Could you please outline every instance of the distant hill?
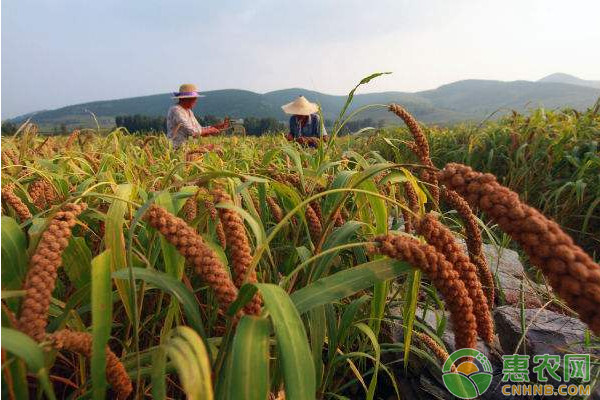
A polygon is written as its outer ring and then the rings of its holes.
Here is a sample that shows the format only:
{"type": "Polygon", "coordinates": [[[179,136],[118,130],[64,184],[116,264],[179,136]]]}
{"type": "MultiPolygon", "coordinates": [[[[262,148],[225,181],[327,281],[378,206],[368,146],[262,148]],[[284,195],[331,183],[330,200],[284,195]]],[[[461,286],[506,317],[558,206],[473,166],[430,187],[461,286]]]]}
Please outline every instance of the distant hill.
{"type": "MultiPolygon", "coordinates": [[[[402,104],[421,121],[440,124],[471,120],[479,121],[495,111],[499,115],[511,109],[520,111],[539,106],[550,108],[571,107],[577,109],[584,109],[593,105],[600,96],[600,88],[578,84],[558,82],[554,80],[577,78],[562,74],[554,74],[536,82],[522,81],[463,80],[442,86],[436,89],[412,93],[402,92],[391,92],[356,94],[350,110],[370,104],[387,104],[394,102],[402,104]]],[[[195,110],[197,115],[214,115],[221,118],[228,115],[233,118],[256,117],[272,117],[285,122],[288,118],[279,107],[300,95],[304,95],[310,100],[321,104],[325,118],[335,120],[346,100],[346,96],[331,95],[299,88],[292,88],[261,94],[245,90],[231,89],[204,92],[195,110]]],[[[35,122],[45,127],[65,124],[70,128],[77,126],[96,127],[91,112],[96,116],[101,126],[114,126],[114,116],[139,114],[151,116],[165,115],[167,110],[174,103],[169,93],[155,95],[72,105],[54,110],[48,110],[11,119],[18,123],[29,117],[35,122]]],[[[397,122],[397,118],[383,108],[366,110],[356,118],[372,118],[376,121],[397,122]]]]}
{"type": "Polygon", "coordinates": [[[529,108],[542,106],[548,108],[571,107],[577,109],[582,109],[591,106],[600,96],[600,89],[562,83],[546,82],[514,81],[508,82],[485,80],[465,80],[442,86],[432,91],[419,92],[419,95],[427,99],[438,108],[456,112],[467,113],[473,117],[479,117],[499,109],[509,110],[514,109],[519,111],[529,108]]]}
{"type": "Polygon", "coordinates": [[[563,83],[575,85],[591,87],[596,88],[600,88],[600,81],[588,80],[581,79],[577,77],[568,74],[562,73],[555,73],[542,78],[537,82],[546,82],[563,83]]]}

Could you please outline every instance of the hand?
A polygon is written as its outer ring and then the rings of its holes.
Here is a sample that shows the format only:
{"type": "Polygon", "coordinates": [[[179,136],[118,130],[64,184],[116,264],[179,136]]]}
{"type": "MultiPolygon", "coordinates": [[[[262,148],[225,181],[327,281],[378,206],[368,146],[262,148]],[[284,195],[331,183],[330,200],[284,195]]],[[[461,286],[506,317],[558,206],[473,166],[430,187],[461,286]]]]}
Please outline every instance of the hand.
{"type": "Polygon", "coordinates": [[[220,131],[216,128],[212,126],[207,126],[209,127],[203,127],[201,136],[210,136],[217,135],[220,131]]]}
{"type": "Polygon", "coordinates": [[[213,127],[218,128],[216,129],[223,130],[229,128],[230,124],[230,120],[227,116],[227,118],[225,118],[223,122],[218,124],[213,125],[213,127]]]}
{"type": "Polygon", "coordinates": [[[289,133],[285,136],[288,141],[293,141],[294,138],[292,134],[290,133],[289,133]]]}

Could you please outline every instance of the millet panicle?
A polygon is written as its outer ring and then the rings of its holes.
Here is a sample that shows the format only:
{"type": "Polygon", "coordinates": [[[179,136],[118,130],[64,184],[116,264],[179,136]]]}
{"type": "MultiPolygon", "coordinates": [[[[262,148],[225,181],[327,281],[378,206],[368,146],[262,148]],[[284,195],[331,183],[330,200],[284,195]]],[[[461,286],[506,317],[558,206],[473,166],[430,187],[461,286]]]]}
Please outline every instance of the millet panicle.
{"type": "Polygon", "coordinates": [[[514,240],[521,245],[529,257],[531,264],[539,268],[557,293],[572,308],[579,313],[581,320],[586,323],[596,335],[600,335],[600,266],[574,242],[571,237],[564,232],[557,223],[547,218],[537,210],[522,202],[516,193],[498,183],[494,175],[477,172],[465,165],[450,163],[438,175],[440,182],[463,196],[472,207],[480,209],[514,240]]]}

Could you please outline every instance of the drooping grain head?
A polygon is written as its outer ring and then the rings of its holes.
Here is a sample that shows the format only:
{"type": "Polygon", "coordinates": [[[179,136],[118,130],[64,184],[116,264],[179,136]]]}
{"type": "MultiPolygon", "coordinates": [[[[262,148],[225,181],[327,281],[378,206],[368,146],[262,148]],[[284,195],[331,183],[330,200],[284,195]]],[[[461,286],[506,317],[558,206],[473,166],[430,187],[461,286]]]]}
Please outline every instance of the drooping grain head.
{"type": "Polygon", "coordinates": [[[533,265],[540,269],[558,295],[566,301],[569,306],[579,313],[580,317],[596,335],[600,335],[600,266],[596,263],[553,221],[547,218],[537,210],[520,201],[519,196],[514,192],[498,183],[492,174],[485,174],[474,171],[469,167],[459,164],[448,164],[439,174],[440,181],[451,189],[456,191],[467,200],[472,207],[480,209],[523,247],[533,265]]]}
{"type": "Polygon", "coordinates": [[[428,163],[424,160],[430,159],[429,144],[417,120],[403,107],[397,104],[391,104],[388,109],[395,114],[405,122],[410,132],[414,138],[416,145],[415,150],[417,154],[426,166],[428,163]]]}
{"type": "Polygon", "coordinates": [[[148,160],[149,164],[152,165],[156,164],[156,161],[152,153],[150,148],[146,145],[142,147],[144,151],[148,160]]]}
{"type": "Polygon", "coordinates": [[[160,232],[171,244],[175,246],[180,254],[184,256],[189,264],[193,266],[197,274],[214,290],[221,309],[226,311],[230,304],[237,298],[237,290],[221,261],[214,252],[203,240],[198,234],[181,219],[174,216],[160,206],[151,205],[143,217],[149,224],[160,232]]]}
{"type": "Polygon", "coordinates": [[[410,182],[406,182],[403,184],[404,192],[406,197],[406,201],[410,209],[413,213],[418,214],[420,211],[419,201],[416,193],[415,190],[410,182]]]}
{"type": "Polygon", "coordinates": [[[445,258],[443,254],[439,253],[433,246],[419,243],[416,239],[404,236],[383,235],[373,238],[379,245],[374,247],[373,251],[395,259],[408,262],[412,266],[421,270],[426,274],[443,297],[450,312],[457,348],[475,348],[477,337],[477,326],[475,316],[473,312],[473,303],[465,286],[459,275],[445,258]]]}
{"type": "Polygon", "coordinates": [[[9,165],[16,165],[20,164],[19,158],[18,157],[15,152],[9,149],[2,151],[1,154],[2,167],[9,165]]]}
{"type": "Polygon", "coordinates": [[[334,215],[333,218],[335,228],[336,227],[340,227],[345,224],[345,221],[343,217],[342,212],[338,209],[334,215]]]}
{"type": "Polygon", "coordinates": [[[436,174],[431,170],[434,166],[430,156],[429,144],[420,126],[416,120],[408,111],[398,104],[391,104],[388,109],[394,113],[405,122],[415,141],[415,146],[409,145],[416,153],[424,167],[430,167],[421,170],[421,179],[430,184],[426,189],[430,192],[435,203],[439,203],[439,189],[436,174]]]}
{"type": "Polygon", "coordinates": [[[484,289],[489,306],[492,307],[494,303],[494,279],[483,252],[483,243],[479,226],[476,218],[468,203],[456,192],[445,187],[441,191],[442,197],[447,204],[457,211],[457,212],[464,224],[466,233],[465,238],[470,260],[477,268],[478,275],[484,289]]]}
{"type": "Polygon", "coordinates": [[[14,194],[14,185],[8,185],[3,187],[1,191],[1,195],[2,201],[14,209],[19,218],[21,222],[32,218],[32,214],[27,207],[22,201],[19,197],[14,194]]]}
{"type": "Polygon", "coordinates": [[[416,232],[424,237],[426,241],[442,254],[458,273],[468,292],[473,304],[473,311],[476,318],[478,335],[490,345],[494,339],[494,331],[493,322],[489,307],[477,274],[477,268],[472,264],[460,245],[456,240],[451,231],[441,223],[430,213],[425,216],[416,222],[416,232]]]}
{"type": "Polygon", "coordinates": [[[218,240],[219,240],[219,243],[223,249],[226,249],[227,245],[227,237],[224,228],[223,223],[219,220],[216,225],[215,228],[216,235],[218,240]]]}
{"type": "Polygon", "coordinates": [[[38,179],[30,184],[28,188],[28,192],[34,204],[37,208],[41,210],[45,210],[48,206],[54,203],[57,199],[57,195],[53,187],[46,180],[42,179],[38,179]]]}
{"type": "Polygon", "coordinates": [[[187,199],[182,208],[182,215],[184,216],[184,220],[189,223],[193,221],[196,218],[197,214],[197,201],[195,196],[192,196],[187,199]]]}
{"type": "Polygon", "coordinates": [[[323,218],[322,211],[320,203],[316,200],[310,203],[311,208],[313,209],[319,221],[323,221],[323,218]]]}
{"type": "Polygon", "coordinates": [[[310,205],[306,206],[305,216],[308,226],[311,239],[315,244],[318,243],[322,233],[322,228],[321,221],[318,216],[318,215],[310,205]]]}
{"type": "MultiPolygon", "coordinates": [[[[52,348],[60,351],[64,350],[76,353],[84,356],[89,359],[92,355],[92,347],[93,337],[90,333],[72,331],[68,329],[63,329],[50,334],[47,338],[52,348]]],[[[119,400],[123,400],[128,398],[133,390],[132,382],[127,373],[124,366],[115,354],[114,354],[107,345],[106,350],[106,377],[108,382],[111,386],[119,400]]]]}
{"type": "Polygon", "coordinates": [[[80,132],[79,130],[74,130],[69,136],[65,145],[65,149],[67,150],[71,150],[70,149],[76,140],[78,139],[80,132]]]}
{"type": "Polygon", "coordinates": [[[34,254],[30,259],[28,271],[23,286],[25,294],[22,304],[18,325],[20,330],[37,341],[43,340],[48,320],[48,312],[52,293],[55,287],[58,269],[62,261],[62,253],[68,245],[72,229],[75,225],[77,216],[86,209],[87,205],[82,203],[80,204],[68,204],[64,206],[62,211],[56,213],[41,238],[34,254]]]}
{"type": "Polygon", "coordinates": [[[99,170],[100,166],[100,157],[96,154],[94,154],[84,153],[84,157],[88,162],[94,171],[96,172],[99,170]]]}
{"type": "MultiPolygon", "coordinates": [[[[432,338],[428,335],[422,332],[414,332],[415,336],[423,343],[425,347],[431,351],[442,365],[445,363],[449,356],[448,352],[437,342],[432,338]]],[[[456,368],[453,364],[451,367],[451,372],[456,372],[456,368]]]]}
{"type": "MultiPolygon", "coordinates": [[[[226,208],[219,208],[218,211],[227,240],[231,257],[231,262],[234,272],[234,282],[239,289],[245,282],[253,283],[257,282],[256,270],[250,268],[252,263],[252,254],[244,223],[240,215],[234,210],[226,208]]],[[[233,204],[231,197],[223,190],[218,189],[213,191],[214,203],[233,204]]],[[[259,314],[261,308],[262,302],[258,293],[246,307],[246,311],[251,314],[259,314]]]]}
{"type": "Polygon", "coordinates": [[[267,196],[266,199],[267,204],[271,212],[271,214],[275,222],[279,223],[283,218],[284,216],[283,212],[281,208],[277,203],[274,197],[270,196],[267,196]]]}

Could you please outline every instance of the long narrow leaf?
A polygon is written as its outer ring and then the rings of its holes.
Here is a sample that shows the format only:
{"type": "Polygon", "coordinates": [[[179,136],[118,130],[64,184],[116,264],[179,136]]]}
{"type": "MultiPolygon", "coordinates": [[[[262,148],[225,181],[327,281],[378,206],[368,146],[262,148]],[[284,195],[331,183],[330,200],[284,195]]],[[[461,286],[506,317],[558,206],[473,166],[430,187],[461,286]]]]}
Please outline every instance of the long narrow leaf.
{"type": "Polygon", "coordinates": [[[323,346],[325,342],[326,332],[326,319],[324,306],[316,307],[309,311],[308,316],[308,322],[310,338],[310,343],[312,352],[312,356],[315,367],[316,377],[316,383],[318,387],[321,384],[324,367],[322,358],[323,346]]]}
{"type": "Polygon", "coordinates": [[[1,327],[1,345],[3,349],[11,353],[24,360],[29,370],[36,375],[47,397],[53,400],[56,398],[48,376],[48,372],[45,367],[44,360],[44,355],[40,346],[31,338],[25,334],[13,329],[1,327]]]}
{"type": "Polygon", "coordinates": [[[107,250],[92,260],[92,286],[91,293],[92,315],[92,331],[93,337],[91,363],[91,369],[93,392],[93,398],[98,400],[106,398],[106,356],[105,349],[109,340],[112,323],[112,293],[110,273],[111,250],[107,250]]]}
{"type": "Polygon", "coordinates": [[[302,314],[315,307],[350,296],[359,291],[367,288],[378,282],[394,278],[402,274],[409,272],[413,269],[406,263],[391,259],[386,258],[369,262],[356,267],[341,271],[329,276],[316,281],[309,285],[293,293],[291,297],[298,311],[302,314]]]}
{"type": "MultiPolygon", "coordinates": [[[[110,206],[106,216],[105,231],[105,240],[106,248],[111,250],[111,271],[115,271],[122,268],[127,265],[125,242],[123,231],[125,220],[124,216],[127,209],[127,202],[122,200],[129,200],[133,190],[133,186],[129,184],[123,184],[118,186],[116,193],[116,198],[110,206]]],[[[131,301],[129,282],[125,281],[117,281],[116,286],[125,310],[130,320],[133,320],[133,305],[131,301]]]]}
{"type": "Polygon", "coordinates": [[[268,319],[246,315],[240,321],[236,329],[231,351],[231,358],[230,381],[226,388],[228,399],[241,400],[263,400],[267,398],[269,390],[269,331],[270,325],[268,319]]]}
{"type": "MultiPolygon", "coordinates": [[[[355,221],[348,221],[341,227],[333,232],[326,240],[322,247],[322,251],[325,251],[343,244],[349,243],[351,239],[363,225],[362,223],[355,221]]],[[[319,279],[329,267],[332,261],[339,253],[339,250],[328,254],[319,259],[311,275],[311,280],[319,279]]]]}
{"type": "Polygon", "coordinates": [[[168,356],[173,362],[176,368],[184,390],[189,399],[201,399],[212,400],[214,396],[212,385],[210,362],[208,353],[203,341],[193,329],[181,326],[174,329],[170,338],[165,344],[166,349],[168,356]]]}
{"type": "Polygon", "coordinates": [[[90,283],[91,275],[91,268],[92,254],[83,237],[72,237],[69,242],[69,244],[62,254],[63,267],[70,281],[75,287],[79,289],[90,283]]]}
{"type": "Polygon", "coordinates": [[[381,352],[379,343],[375,334],[370,327],[363,323],[358,323],[354,326],[362,331],[370,340],[374,350],[375,354],[375,363],[373,375],[368,388],[367,397],[368,400],[373,400],[375,393],[375,389],[377,385],[377,380],[378,372],[380,364],[380,358],[381,352]]]}
{"type": "MultiPolygon", "coordinates": [[[[1,216],[1,256],[2,266],[1,271],[2,289],[16,290],[21,288],[27,269],[27,254],[26,256],[27,244],[25,234],[14,219],[6,216],[1,216]]],[[[18,299],[12,299],[7,302],[11,308],[13,312],[17,312],[18,299]]]]}
{"type": "MultiPolygon", "coordinates": [[[[185,260],[183,256],[179,254],[176,248],[171,244],[167,240],[163,235],[160,235],[160,243],[162,252],[162,256],[165,267],[165,272],[178,279],[181,279],[184,270],[185,260]]],[[[172,214],[176,214],[176,208],[170,194],[168,193],[161,193],[156,199],[156,204],[163,207],[172,214]]]]}
{"type": "Polygon", "coordinates": [[[152,369],[151,373],[152,385],[152,394],[153,398],[158,399],[162,399],[166,398],[166,383],[165,385],[167,356],[166,352],[165,347],[161,345],[155,351],[153,355],[152,362],[152,369]]]}
{"type": "Polygon", "coordinates": [[[302,400],[314,400],[316,394],[315,371],[305,329],[299,314],[287,293],[278,286],[270,284],[255,284],[261,293],[267,310],[270,314],[277,341],[279,352],[279,356],[283,373],[286,398],[302,400]]]}
{"type": "Polygon", "coordinates": [[[406,294],[406,300],[403,311],[404,337],[404,349],[405,353],[404,362],[404,368],[408,367],[409,356],[411,348],[412,333],[415,320],[415,315],[418,302],[418,296],[421,283],[421,270],[415,269],[412,274],[410,274],[407,281],[406,294]]]}

